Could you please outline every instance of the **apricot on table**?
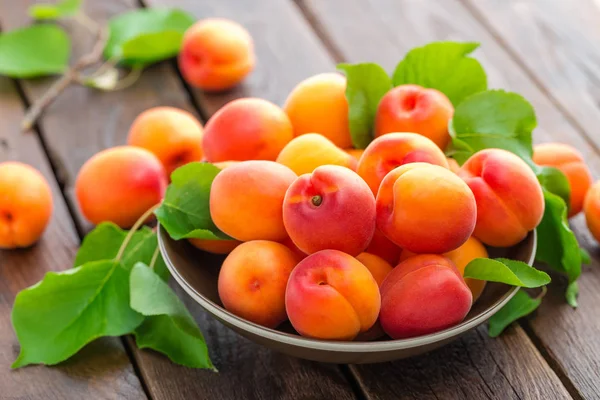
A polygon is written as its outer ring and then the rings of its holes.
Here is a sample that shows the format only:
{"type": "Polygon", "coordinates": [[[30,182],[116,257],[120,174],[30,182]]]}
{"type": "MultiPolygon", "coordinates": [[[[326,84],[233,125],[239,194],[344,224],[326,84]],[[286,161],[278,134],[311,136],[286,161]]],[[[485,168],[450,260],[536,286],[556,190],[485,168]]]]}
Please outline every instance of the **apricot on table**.
{"type": "Polygon", "coordinates": [[[295,267],[290,276],[285,295],[285,304],[289,319],[296,331],[304,336],[321,339],[338,340],[351,340],[360,333],[369,330],[376,322],[380,308],[380,298],[379,289],[375,280],[367,268],[352,256],[337,250],[323,250],[308,256],[295,267]]]}
{"type": "Polygon", "coordinates": [[[427,254],[422,254],[407,259],[394,268],[386,278],[381,287],[381,310],[379,318],[384,331],[391,337],[395,339],[407,338],[436,332],[450,327],[462,321],[469,311],[472,305],[472,294],[456,267],[448,258],[439,255],[427,254]]]}
{"type": "Polygon", "coordinates": [[[299,249],[308,254],[327,249],[339,250],[354,256],[364,251],[372,239],[375,228],[375,200],[367,185],[355,172],[341,166],[327,165],[316,168],[312,174],[304,174],[291,184],[285,196],[283,208],[283,221],[288,234],[299,249]]]}
{"type": "Polygon", "coordinates": [[[379,229],[375,229],[375,231],[371,242],[367,248],[366,248],[365,252],[376,255],[384,259],[393,266],[397,264],[402,253],[402,249],[397,245],[387,238],[379,229]]]}
{"type": "Polygon", "coordinates": [[[53,203],[51,189],[43,175],[31,166],[16,161],[0,162],[0,249],[10,249],[31,246],[40,238],[49,223],[53,209],[53,203]]]}
{"type": "Polygon", "coordinates": [[[282,150],[279,154],[276,161],[287,166],[299,175],[306,173],[311,173],[318,167],[324,165],[337,165],[349,168],[355,171],[357,162],[355,158],[336,146],[335,144],[325,137],[319,134],[313,133],[309,133],[297,137],[291,140],[282,150]]]}
{"type": "Polygon", "coordinates": [[[202,145],[203,128],[199,121],[187,111],[172,107],[155,107],[142,112],[134,121],[130,128],[127,141],[129,145],[145,148],[157,156],[163,165],[168,176],[177,168],[190,162],[201,160],[203,156],[202,145]]]}
{"type": "Polygon", "coordinates": [[[347,148],[352,146],[348,118],[348,105],[345,94],[346,84],[346,77],[337,73],[323,73],[311,77],[299,83],[288,96],[283,107],[290,119],[294,128],[294,134],[297,136],[308,133],[319,133],[331,140],[335,145],[341,148],[347,148]]]}
{"type": "Polygon", "coordinates": [[[244,161],[226,168],[217,174],[212,184],[210,194],[210,213],[213,221],[220,230],[233,238],[241,241],[264,240],[282,241],[288,236],[283,223],[282,209],[285,195],[287,190],[297,177],[295,173],[285,166],[271,161],[244,161]]]}
{"type": "Polygon", "coordinates": [[[403,249],[416,253],[442,253],[456,249],[466,241],[473,232],[477,216],[477,208],[474,195],[466,184],[455,174],[443,167],[425,163],[410,163],[392,170],[383,180],[376,199],[377,213],[377,227],[389,239],[403,249]]]}
{"type": "Polygon", "coordinates": [[[293,130],[289,119],[282,109],[268,101],[256,98],[242,98],[227,103],[210,118],[205,127],[203,139],[203,148],[206,161],[211,162],[257,160],[267,160],[274,161],[282,149],[293,137],[293,130]]]}
{"type": "Polygon", "coordinates": [[[533,171],[523,160],[513,153],[499,149],[486,149],[476,153],[467,160],[459,172],[459,176],[469,185],[475,197],[477,205],[477,221],[474,232],[474,236],[487,245],[499,247],[508,247],[516,244],[526,237],[527,233],[537,227],[543,217],[545,205],[541,187],[533,171]]]}
{"type": "Polygon", "coordinates": [[[402,133],[391,133],[376,139],[368,145],[359,162],[357,168],[357,172],[367,183],[375,195],[376,195],[382,181],[387,174],[396,167],[410,163],[419,162],[424,162],[441,166],[448,169],[448,164],[447,159],[443,152],[430,140],[422,136],[415,133],[404,132],[402,133]]]}
{"type": "Polygon", "coordinates": [[[586,196],[584,204],[584,212],[588,228],[596,240],[600,243],[600,181],[592,185],[586,196]]]}
{"type": "Polygon", "coordinates": [[[356,259],[362,263],[370,271],[378,286],[382,286],[381,285],[388,274],[392,271],[393,267],[392,265],[382,258],[376,255],[364,252],[355,257],[356,259]]]}
{"type": "Polygon", "coordinates": [[[442,150],[446,148],[450,139],[448,131],[448,124],[454,113],[454,107],[448,98],[441,92],[435,89],[424,88],[417,85],[408,84],[398,86],[386,93],[379,103],[375,119],[375,136],[379,137],[392,132],[414,132],[429,138],[442,150]]]}
{"type": "Polygon", "coordinates": [[[120,146],[101,151],[88,160],[81,168],[75,182],[75,192],[79,207],[84,217],[95,225],[105,221],[113,222],[122,228],[129,228],[151,207],[157,204],[163,199],[168,181],[165,170],[159,159],[151,152],[142,148],[131,146],[120,146]]]}
{"type": "Polygon", "coordinates": [[[231,88],[239,83],[254,69],[255,61],[254,48],[252,38],[245,28],[233,21],[219,18],[208,18],[197,22],[189,28],[184,35],[178,60],[179,67],[183,77],[190,85],[209,91],[221,91],[231,88]]]}
{"type": "Polygon", "coordinates": [[[585,197],[593,181],[591,174],[580,152],[571,146],[560,143],[546,143],[534,146],[533,161],[538,165],[556,167],[564,173],[569,183],[571,191],[569,210],[568,216],[571,217],[582,211],[585,197]]]}
{"type": "Polygon", "coordinates": [[[257,240],[242,243],[230,253],[222,264],[218,279],[218,288],[219,296],[225,308],[238,316],[266,327],[273,328],[286,320],[285,292],[289,276],[299,260],[293,252],[282,244],[263,240],[257,240]]]}

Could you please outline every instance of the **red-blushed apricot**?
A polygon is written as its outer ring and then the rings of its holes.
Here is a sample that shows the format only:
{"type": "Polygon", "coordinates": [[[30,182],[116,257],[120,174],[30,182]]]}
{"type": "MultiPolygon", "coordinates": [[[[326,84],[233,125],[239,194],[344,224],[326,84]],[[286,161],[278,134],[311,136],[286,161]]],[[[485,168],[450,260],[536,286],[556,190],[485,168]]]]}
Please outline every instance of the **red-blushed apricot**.
{"type": "Polygon", "coordinates": [[[358,163],[358,162],[362,156],[365,150],[363,149],[357,149],[352,148],[348,149],[343,150],[348,154],[355,158],[356,162],[358,163]]]}
{"type": "Polygon", "coordinates": [[[558,143],[547,143],[534,146],[533,162],[541,166],[548,166],[555,167],[562,171],[568,179],[571,191],[569,210],[568,216],[571,217],[582,211],[585,197],[593,181],[590,171],[586,165],[582,155],[574,148],[566,144],[558,143]]]}
{"type": "Polygon", "coordinates": [[[366,183],[354,172],[344,167],[329,165],[316,168],[312,174],[305,174],[299,177],[289,188],[286,194],[283,209],[283,221],[289,236],[299,249],[308,254],[327,249],[339,250],[354,256],[366,249],[373,236],[375,228],[375,200],[366,183]]]}
{"type": "Polygon", "coordinates": [[[476,153],[466,161],[459,172],[459,176],[468,184],[475,196],[477,207],[477,221],[474,236],[487,245],[499,247],[508,247],[516,244],[526,237],[527,233],[539,224],[543,216],[545,203],[541,187],[535,175],[529,166],[515,154],[499,149],[486,149],[476,153]]]}
{"type": "Polygon", "coordinates": [[[234,250],[237,246],[241,244],[242,242],[235,240],[219,240],[201,239],[193,238],[188,240],[193,246],[199,249],[210,253],[217,254],[227,254],[234,250]]]}
{"type": "Polygon", "coordinates": [[[385,332],[394,339],[408,338],[433,333],[448,328],[462,321],[469,311],[472,305],[472,294],[456,267],[448,258],[438,255],[422,254],[410,258],[396,266],[389,274],[381,286],[381,303],[380,322],[385,332]]]}
{"type": "Polygon", "coordinates": [[[184,79],[193,86],[209,91],[221,91],[231,88],[239,83],[253,70],[255,63],[255,58],[252,38],[245,28],[233,21],[217,18],[208,18],[197,22],[185,31],[178,60],[179,67],[184,79]]]}
{"type": "Polygon", "coordinates": [[[457,248],[469,238],[473,231],[477,216],[477,208],[473,194],[467,185],[457,175],[442,167],[425,163],[410,163],[392,170],[384,179],[379,190],[376,201],[377,211],[377,228],[393,242],[402,248],[415,253],[443,253],[457,248]]]}
{"type": "Polygon", "coordinates": [[[588,228],[597,241],[600,242],[600,181],[592,185],[586,196],[584,203],[584,212],[588,228]]]}
{"type": "Polygon", "coordinates": [[[53,207],[52,193],[49,185],[44,176],[31,166],[18,162],[0,162],[0,249],[10,249],[31,246],[39,239],[45,230],[51,218],[53,207]]]}
{"type": "Polygon", "coordinates": [[[456,173],[460,170],[460,166],[456,160],[452,158],[448,157],[447,158],[449,168],[452,172],[456,173]]]}
{"type": "Polygon", "coordinates": [[[203,127],[193,115],[186,111],[172,107],[155,107],[142,112],[134,121],[130,128],[127,141],[129,145],[145,148],[154,154],[162,163],[168,176],[177,168],[190,162],[201,160],[203,156],[202,145],[203,127]]]}
{"type": "Polygon", "coordinates": [[[132,146],[120,146],[101,151],[88,160],[81,168],[75,181],[75,192],[79,207],[85,218],[95,225],[105,221],[113,222],[122,228],[130,228],[148,209],[161,201],[164,196],[168,181],[164,167],[156,156],[146,149],[132,146]]]}
{"type": "Polygon", "coordinates": [[[376,255],[364,252],[355,257],[355,258],[368,268],[378,285],[380,287],[385,278],[393,268],[389,263],[380,257],[376,255]]]}
{"type": "Polygon", "coordinates": [[[427,89],[417,85],[400,85],[386,93],[379,103],[375,120],[375,136],[379,137],[392,132],[415,132],[432,140],[440,149],[444,150],[449,142],[448,124],[454,113],[454,107],[447,97],[441,92],[435,89],[427,89]]]}
{"type": "Polygon", "coordinates": [[[355,158],[336,146],[330,140],[319,134],[312,133],[299,136],[291,140],[282,150],[277,157],[276,161],[292,169],[298,176],[307,173],[312,173],[318,167],[324,165],[337,165],[355,170],[357,162],[355,158]]]}
{"type": "Polygon", "coordinates": [[[400,256],[402,252],[401,248],[391,241],[378,229],[376,229],[371,242],[365,251],[365,252],[379,256],[385,260],[393,266],[397,264],[400,256]]]}
{"type": "Polygon", "coordinates": [[[441,166],[448,169],[448,163],[445,155],[432,141],[424,137],[414,133],[390,133],[371,142],[363,154],[357,166],[357,172],[367,183],[376,196],[380,185],[385,176],[392,170],[397,167],[410,163],[419,162],[424,162],[441,166]]]}
{"type": "Polygon", "coordinates": [[[375,280],[367,268],[352,256],[336,250],[323,250],[308,256],[295,267],[290,276],[285,295],[285,304],[289,319],[296,331],[304,336],[321,339],[340,340],[351,340],[361,332],[365,332],[373,326],[377,319],[380,307],[380,298],[379,289],[375,280]]]}
{"type": "Polygon", "coordinates": [[[336,146],[343,148],[351,147],[352,143],[350,134],[348,118],[348,104],[345,96],[346,78],[338,73],[323,73],[311,77],[299,83],[288,96],[283,107],[290,119],[294,128],[294,134],[297,136],[308,133],[319,133],[331,140],[336,146]]]}
{"type": "Polygon", "coordinates": [[[276,105],[263,99],[253,98],[243,98],[229,102],[213,115],[206,124],[203,139],[203,147],[206,160],[210,162],[256,160],[275,160],[282,149],[293,137],[292,126],[286,114],[276,105]]]}
{"type": "Polygon", "coordinates": [[[299,260],[293,252],[281,243],[261,240],[242,243],[229,254],[223,263],[218,278],[218,288],[219,296],[225,308],[238,316],[265,327],[274,328],[287,319],[285,301],[285,293],[289,276],[299,260]]]}
{"type": "Polygon", "coordinates": [[[291,239],[291,238],[287,237],[282,241],[280,242],[290,249],[297,257],[301,260],[307,257],[307,254],[300,250],[291,239]]]}
{"type": "Polygon", "coordinates": [[[244,161],[226,168],[217,174],[212,184],[210,194],[210,213],[213,221],[220,230],[233,238],[241,241],[260,240],[266,240],[281,241],[288,236],[283,223],[282,208],[285,195],[289,187],[297,177],[295,173],[288,168],[272,161],[244,161]]]}

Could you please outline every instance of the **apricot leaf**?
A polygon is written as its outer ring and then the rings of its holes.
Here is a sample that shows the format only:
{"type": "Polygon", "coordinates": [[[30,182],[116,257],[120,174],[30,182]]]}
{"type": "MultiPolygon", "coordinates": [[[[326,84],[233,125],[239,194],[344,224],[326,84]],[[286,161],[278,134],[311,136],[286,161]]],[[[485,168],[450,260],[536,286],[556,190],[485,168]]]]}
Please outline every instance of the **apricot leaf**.
{"type": "Polygon", "coordinates": [[[541,302],[541,298],[531,298],[524,290],[519,290],[511,300],[500,310],[490,318],[488,333],[490,337],[498,337],[502,332],[507,327],[513,322],[521,318],[530,314],[540,306],[541,302]]]}
{"type": "Polygon", "coordinates": [[[532,267],[523,262],[501,258],[496,259],[478,258],[470,262],[466,267],[464,273],[464,277],[488,281],[498,282],[521,287],[533,288],[547,285],[551,280],[547,274],[532,267]]]}
{"type": "Polygon", "coordinates": [[[433,42],[421,47],[415,48],[408,52],[404,58],[397,66],[393,74],[393,85],[398,86],[404,84],[416,84],[424,87],[437,89],[445,94],[456,107],[462,100],[471,95],[487,89],[487,79],[485,71],[479,61],[469,56],[473,51],[479,47],[479,43],[439,42],[433,42]]]}
{"type": "Polygon", "coordinates": [[[43,24],[28,27],[0,34],[0,75],[5,75],[16,78],[30,78],[63,73],[68,66],[71,43],[64,30],[54,25],[43,24]]]}
{"type": "Polygon", "coordinates": [[[373,139],[373,128],[375,117],[380,100],[392,87],[391,81],[385,70],[377,64],[373,63],[361,63],[359,64],[338,64],[337,69],[345,73],[347,79],[346,92],[346,96],[349,106],[349,125],[352,142],[355,148],[364,149],[373,139]]]}
{"type": "Polygon", "coordinates": [[[580,246],[580,251],[582,262],[582,264],[588,265],[591,264],[592,260],[590,255],[588,251],[585,248],[581,248],[580,246]]]}
{"type": "Polygon", "coordinates": [[[81,7],[83,0],[64,0],[54,4],[48,4],[44,3],[40,4],[36,4],[29,7],[28,12],[31,17],[37,20],[52,20],[76,15],[81,7]]]}
{"type": "Polygon", "coordinates": [[[207,345],[202,334],[188,310],[168,285],[164,282],[147,266],[142,263],[136,263],[131,272],[130,283],[131,307],[138,312],[146,317],[143,323],[135,329],[134,333],[137,346],[142,349],[149,348],[161,352],[174,362],[192,368],[206,368],[216,371],[209,357],[207,345]]]}
{"type": "Polygon", "coordinates": [[[562,198],[566,205],[570,204],[570,199],[571,191],[569,182],[563,172],[556,168],[546,166],[542,167],[536,166],[535,172],[538,179],[543,188],[556,195],[562,198]]]}

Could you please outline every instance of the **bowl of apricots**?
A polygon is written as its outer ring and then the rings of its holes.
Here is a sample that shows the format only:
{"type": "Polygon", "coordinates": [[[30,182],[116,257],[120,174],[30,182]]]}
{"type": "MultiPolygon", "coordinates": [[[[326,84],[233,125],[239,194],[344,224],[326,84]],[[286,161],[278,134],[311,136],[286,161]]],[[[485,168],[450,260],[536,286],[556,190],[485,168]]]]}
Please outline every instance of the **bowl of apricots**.
{"type": "Polygon", "coordinates": [[[163,226],[159,226],[159,248],[174,278],[195,301],[221,322],[243,336],[268,347],[300,358],[333,363],[375,363],[412,356],[437,348],[482,324],[509,301],[519,288],[501,283],[464,278],[465,266],[474,259],[504,257],[533,265],[536,246],[535,229],[544,214],[543,192],[532,169],[517,155],[501,149],[486,149],[475,153],[460,167],[442,151],[450,139],[447,127],[453,112],[452,103],[439,91],[406,84],[390,90],[381,100],[374,121],[374,138],[365,149],[352,149],[344,75],[323,73],[303,81],[292,91],[282,108],[263,99],[247,98],[231,101],[214,114],[204,127],[202,141],[203,161],[219,168],[212,179],[206,206],[210,212],[210,224],[228,240],[201,238],[175,241],[163,226]]]}

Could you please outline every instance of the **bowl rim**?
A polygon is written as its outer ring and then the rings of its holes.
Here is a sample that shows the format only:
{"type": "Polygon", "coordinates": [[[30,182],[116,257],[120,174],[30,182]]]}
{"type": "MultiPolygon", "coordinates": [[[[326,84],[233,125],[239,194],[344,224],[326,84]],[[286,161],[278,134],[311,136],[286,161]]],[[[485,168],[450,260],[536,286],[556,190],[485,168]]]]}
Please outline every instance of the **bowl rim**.
{"type": "MultiPolygon", "coordinates": [[[[163,238],[163,234],[168,234],[159,223],[157,233],[159,248],[165,262],[173,277],[184,290],[189,295],[207,311],[215,317],[226,323],[257,336],[298,347],[314,350],[365,353],[387,351],[402,350],[435,343],[446,340],[466,332],[486,321],[508,302],[520,288],[515,285],[502,297],[482,313],[470,320],[437,332],[412,338],[384,340],[368,342],[341,341],[314,339],[265,327],[239,317],[213,302],[194,289],[181,275],[168,257],[163,238]]],[[[537,243],[537,233],[534,229],[531,233],[533,237],[532,251],[527,264],[532,265],[535,258],[537,243]]]]}

